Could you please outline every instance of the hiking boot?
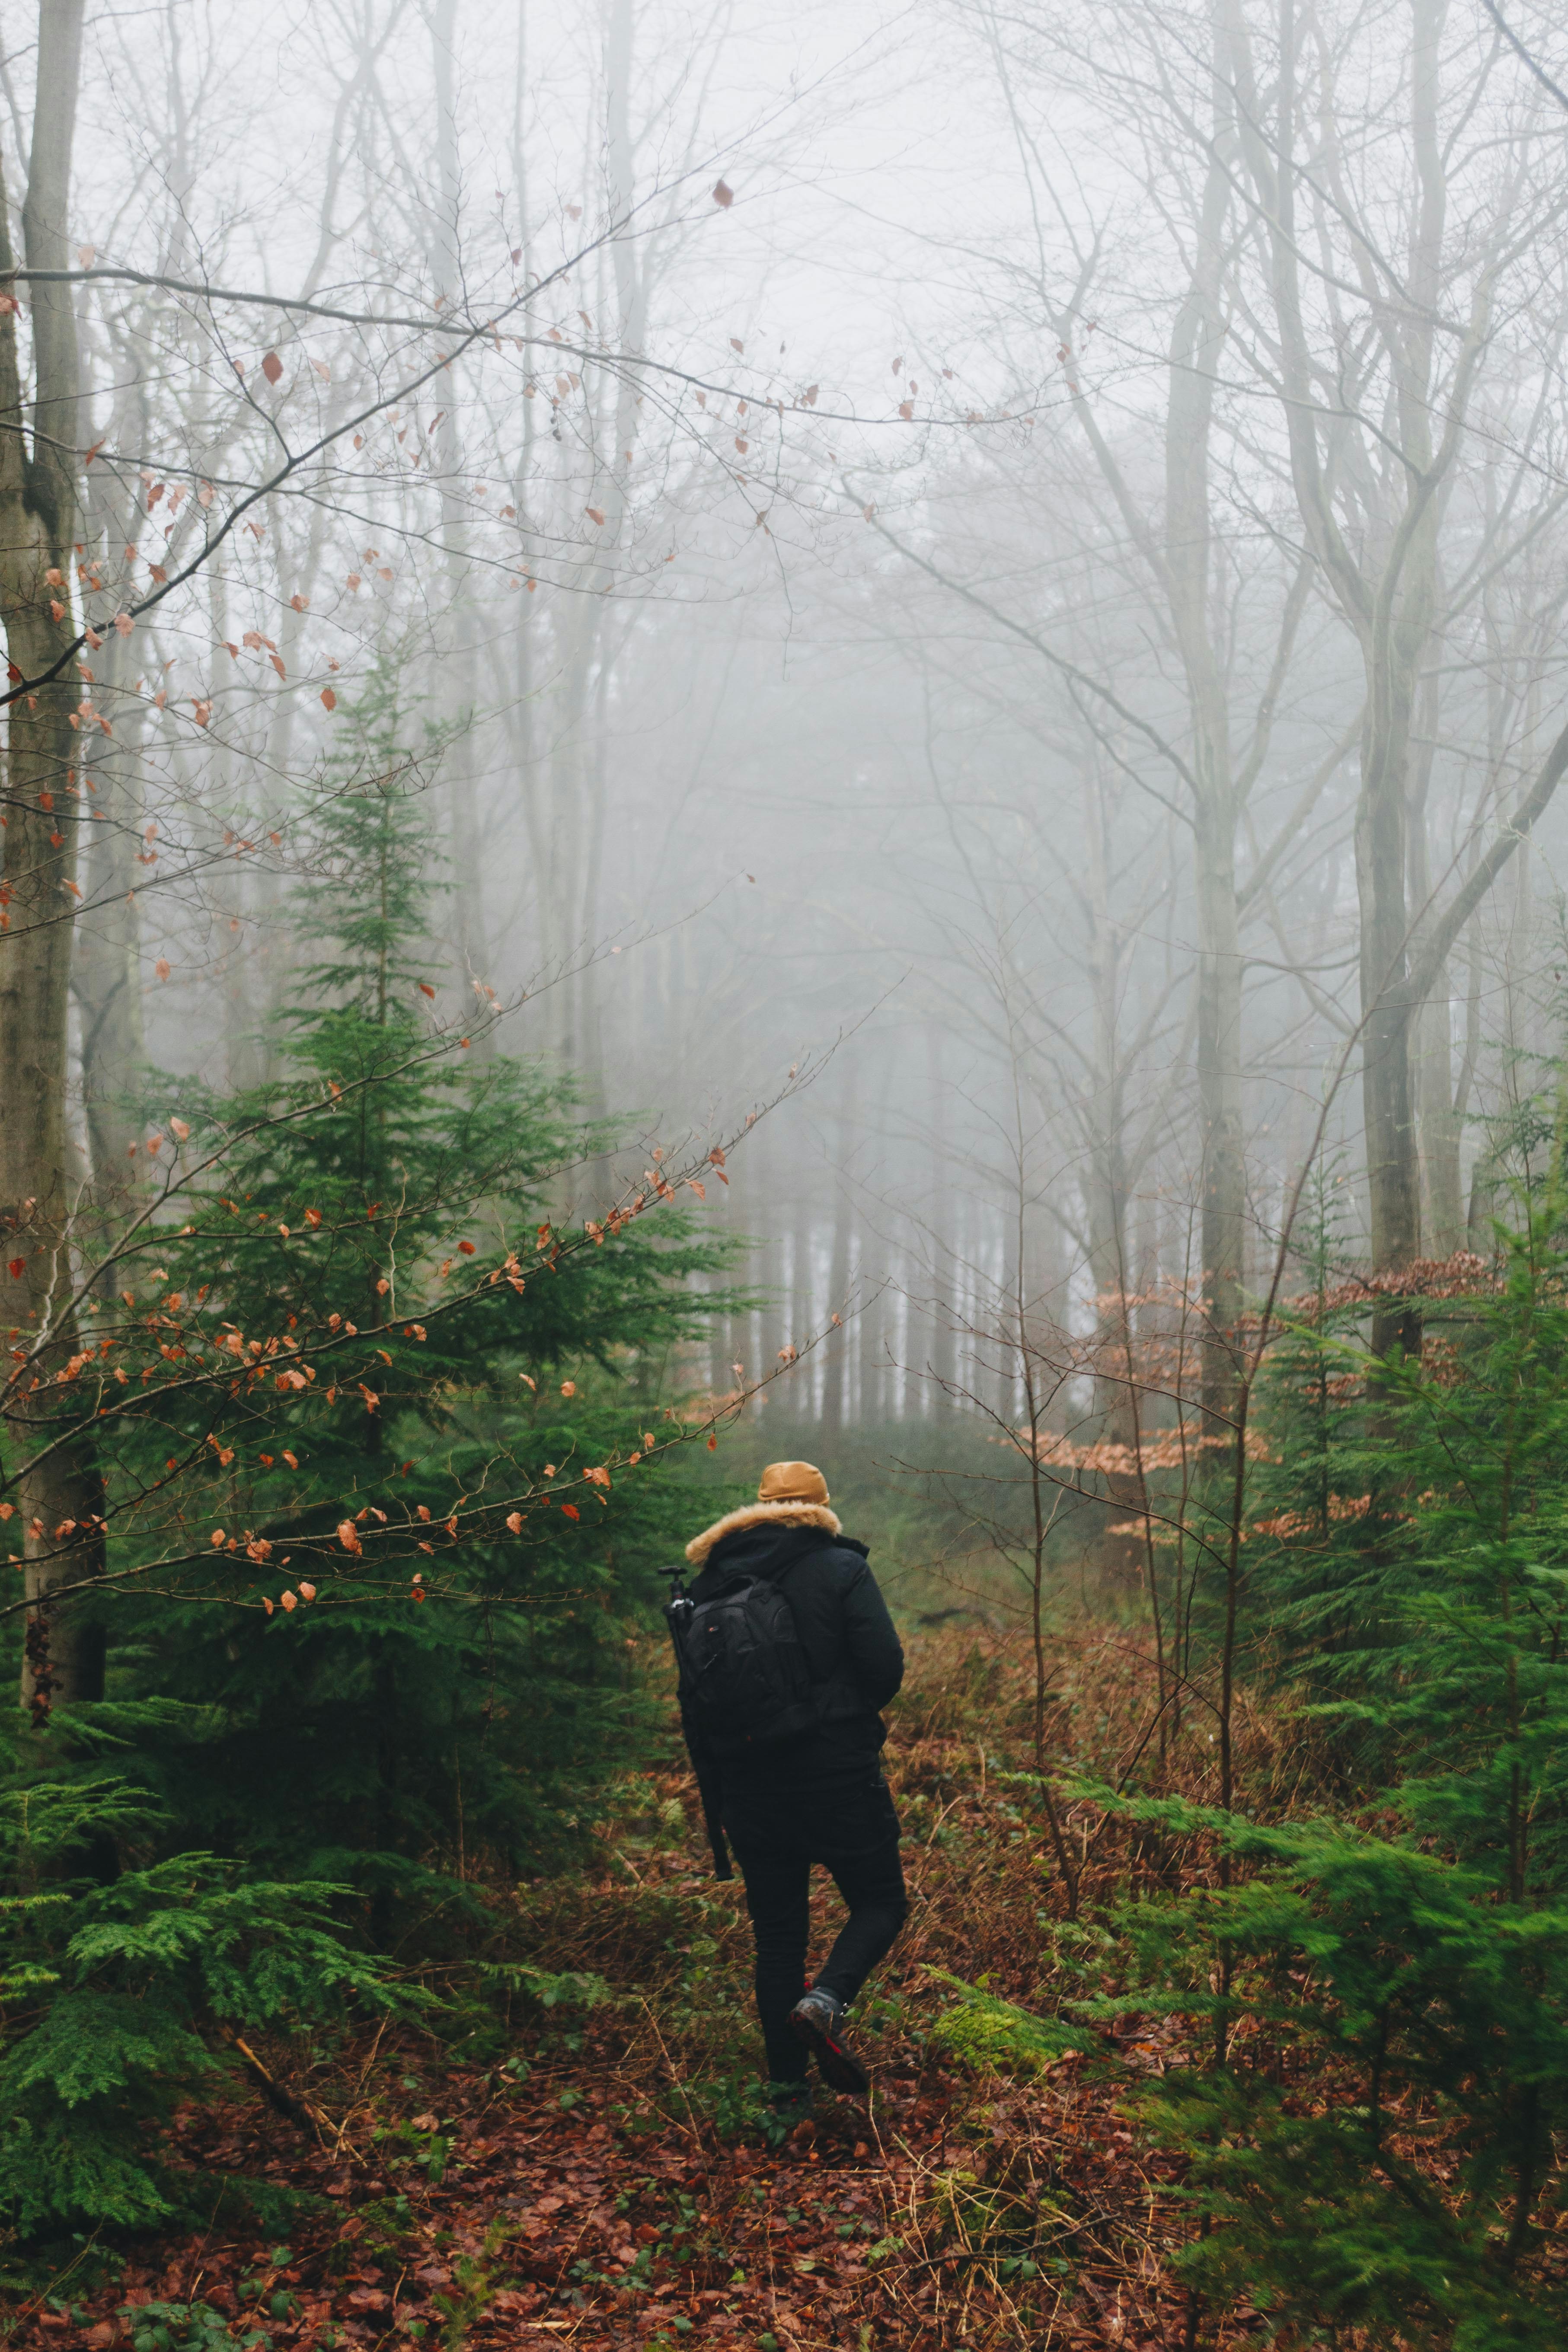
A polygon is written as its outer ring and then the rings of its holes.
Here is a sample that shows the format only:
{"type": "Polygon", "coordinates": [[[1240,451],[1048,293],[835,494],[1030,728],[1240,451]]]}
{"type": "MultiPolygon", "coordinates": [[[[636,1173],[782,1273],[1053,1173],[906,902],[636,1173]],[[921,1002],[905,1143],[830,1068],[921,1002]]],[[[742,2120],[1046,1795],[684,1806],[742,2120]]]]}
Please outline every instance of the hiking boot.
{"type": "Polygon", "coordinates": [[[835,1994],[816,1987],[805,1994],[789,2014],[792,2031],[815,2056],[824,2081],[837,2092],[863,2095],[870,2087],[869,2073],[846,2042],[840,2027],[845,2007],[835,1994]]]}

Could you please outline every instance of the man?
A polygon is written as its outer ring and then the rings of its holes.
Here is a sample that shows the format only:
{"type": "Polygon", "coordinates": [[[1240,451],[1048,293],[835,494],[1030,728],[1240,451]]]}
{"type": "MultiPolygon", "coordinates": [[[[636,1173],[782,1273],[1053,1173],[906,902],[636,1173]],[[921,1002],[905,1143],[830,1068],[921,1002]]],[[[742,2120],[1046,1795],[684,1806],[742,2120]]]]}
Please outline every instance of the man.
{"type": "MultiPolygon", "coordinates": [[[[775,2105],[808,2104],[808,2053],[833,2089],[863,2094],[870,2078],[844,2035],[842,2019],[871,1970],[890,1948],[907,1915],[896,1815],[879,1758],[887,1733],[879,1711],[900,1687],[902,1649],[861,1544],[844,1538],[821,1472],[809,1464],[788,1461],[765,1469],[755,1503],[727,1515],[687,1546],[687,1559],[700,1571],[670,1618],[680,1662],[682,1725],[711,1829],[721,1819],[741,1866],[756,1948],[756,1997],[775,2105]],[[810,1870],[817,1862],[830,1869],[850,1914],[814,1984],[805,1984],[810,1870]]],[[[715,1861],[727,1875],[721,1839],[715,1830],[715,1861]]]]}

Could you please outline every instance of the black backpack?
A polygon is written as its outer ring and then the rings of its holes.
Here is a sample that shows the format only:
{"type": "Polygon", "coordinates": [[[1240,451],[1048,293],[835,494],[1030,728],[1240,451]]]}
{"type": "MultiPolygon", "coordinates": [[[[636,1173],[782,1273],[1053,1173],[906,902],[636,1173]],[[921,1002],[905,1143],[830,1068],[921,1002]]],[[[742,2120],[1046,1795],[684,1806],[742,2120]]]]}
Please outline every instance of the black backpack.
{"type": "Polygon", "coordinates": [[[817,1696],[790,1605],[777,1582],[739,1571],[700,1603],[679,1590],[665,1611],[679,1665],[680,1699],[693,1724],[718,1757],[733,1757],[779,1746],[816,1729],[819,1720],[817,1696]]]}

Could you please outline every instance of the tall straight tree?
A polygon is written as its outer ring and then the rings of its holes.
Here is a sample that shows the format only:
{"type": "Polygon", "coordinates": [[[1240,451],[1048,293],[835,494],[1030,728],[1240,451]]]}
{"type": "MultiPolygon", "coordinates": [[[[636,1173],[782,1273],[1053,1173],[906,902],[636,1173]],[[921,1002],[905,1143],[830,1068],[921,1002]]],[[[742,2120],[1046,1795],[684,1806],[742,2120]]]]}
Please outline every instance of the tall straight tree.
{"type": "MultiPolygon", "coordinates": [[[[1004,258],[994,324],[1019,387],[1005,405],[1034,410],[1027,459],[1014,468],[1054,556],[1073,505],[1089,498],[1092,510],[1079,526],[1086,577],[1102,577],[1108,547],[1123,541],[1114,568],[1118,610],[1137,616],[1121,636],[1090,629],[1042,572],[1043,620],[1026,625],[987,595],[963,591],[1043,655],[1110,763],[1170,806],[1173,787],[1191,841],[1196,954],[1195,1069],[1200,1137],[1201,1252],[1206,1338],[1202,1379],[1205,1410],[1221,1423],[1229,1415],[1237,1377],[1248,1202],[1243,1130],[1243,929],[1257,909],[1258,878],[1276,866],[1332,770],[1325,767],[1243,872],[1242,843],[1255,793],[1277,751],[1282,700],[1295,685],[1310,593],[1310,566],[1258,526],[1237,493],[1237,420],[1223,398],[1222,365],[1247,225],[1234,188],[1234,101],[1220,75],[1199,66],[1192,138],[1199,160],[1165,139],[1145,91],[1158,26],[1142,27],[1131,11],[1107,28],[1054,5],[1001,14],[982,0],[965,11],[994,70],[1034,232],[1029,247],[1004,258]],[[1051,152],[1063,87],[1076,88],[1102,124],[1105,148],[1124,160],[1126,182],[1088,200],[1071,147],[1051,152]],[[1159,287],[1131,283],[1119,241],[1131,215],[1146,242],[1152,216],[1165,232],[1159,287]],[[1124,366],[1133,340],[1143,382],[1130,430],[1124,366]],[[1150,305],[1163,313],[1158,367],[1149,366],[1150,305]],[[1087,446],[1093,473],[1084,485],[1081,449],[1087,446]]],[[[1199,21],[1188,26],[1197,57],[1213,60],[1220,28],[1199,21]]],[[[984,568],[988,551],[977,533],[965,570],[984,568]]],[[[1083,607],[1099,616],[1099,590],[1083,607]]]]}
{"type": "MultiPolygon", "coordinates": [[[[33,282],[30,291],[33,388],[27,434],[16,301],[8,298],[0,322],[0,620],[13,672],[39,683],[8,709],[4,847],[0,854],[0,1226],[3,1230],[10,1372],[2,1398],[9,1448],[26,1463],[18,1495],[25,1525],[29,1619],[23,1696],[37,1702],[91,1696],[101,1686],[101,1644],[81,1612],[50,1606],[51,1592],[101,1565],[101,1488],[93,1450],[83,1438],[48,1444],[39,1400],[78,1351],[71,1223],[74,1179],[66,1115],[68,1015],[83,748],[98,726],[76,665],[60,666],[73,632],[73,548],[79,504],[79,352],[71,289],[33,282]]],[[[30,156],[22,216],[23,247],[29,269],[64,269],[84,0],[42,0],[30,156]]],[[[0,183],[0,287],[16,267],[7,193],[0,183]]]]}
{"type": "MultiPolygon", "coordinates": [[[[1396,1271],[1421,1255],[1421,1192],[1414,1057],[1417,1019],[1463,924],[1549,801],[1562,769],[1552,754],[1442,909],[1412,902],[1410,834],[1421,778],[1415,712],[1451,598],[1510,561],[1541,526],[1540,499],[1530,495],[1542,415],[1511,414],[1508,371],[1525,383],[1538,362],[1531,319],[1542,311],[1543,278],[1561,307],[1568,192],[1560,122],[1537,92],[1494,80],[1500,53],[1489,32],[1457,39],[1446,0],[1406,0],[1401,42],[1356,9],[1221,1],[1216,79],[1234,99],[1237,152],[1261,267],[1238,345],[1279,404],[1289,481],[1317,577],[1353,633],[1366,677],[1356,827],[1363,1086],[1373,1264],[1396,1271]],[[1521,478],[1503,493],[1480,543],[1453,485],[1475,423],[1496,443],[1510,438],[1521,478]],[[1522,321],[1522,349],[1507,330],[1522,321]]],[[[1419,1344],[1419,1318],[1398,1303],[1375,1317],[1375,1349],[1419,1344]]]]}

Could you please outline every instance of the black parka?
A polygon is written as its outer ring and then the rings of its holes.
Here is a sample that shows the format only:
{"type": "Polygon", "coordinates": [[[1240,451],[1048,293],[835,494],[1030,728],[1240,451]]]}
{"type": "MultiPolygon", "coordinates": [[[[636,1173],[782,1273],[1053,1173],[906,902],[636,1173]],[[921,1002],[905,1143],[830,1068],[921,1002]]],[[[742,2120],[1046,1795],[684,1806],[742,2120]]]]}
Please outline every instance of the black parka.
{"type": "Polygon", "coordinates": [[[879,1712],[900,1687],[905,1662],[897,1633],[868,1562],[867,1546],[816,1527],[763,1524],[741,1528],[716,1544],[689,1589],[697,1603],[711,1599],[738,1573],[777,1581],[788,1601],[818,1696],[819,1727],[801,1741],[721,1766],[683,1709],[683,1727],[692,1761],[704,1790],[764,1780],[771,1783],[818,1779],[872,1760],[887,1738],[879,1712]]]}

